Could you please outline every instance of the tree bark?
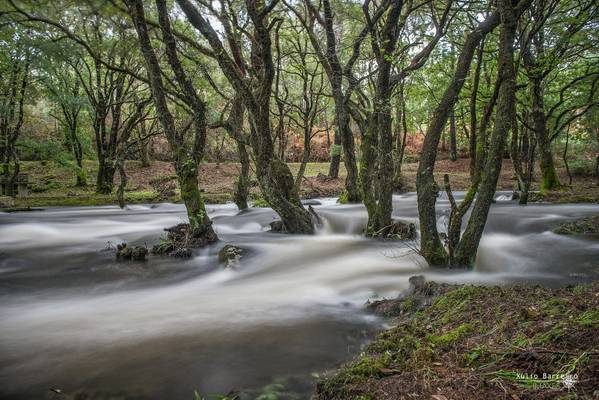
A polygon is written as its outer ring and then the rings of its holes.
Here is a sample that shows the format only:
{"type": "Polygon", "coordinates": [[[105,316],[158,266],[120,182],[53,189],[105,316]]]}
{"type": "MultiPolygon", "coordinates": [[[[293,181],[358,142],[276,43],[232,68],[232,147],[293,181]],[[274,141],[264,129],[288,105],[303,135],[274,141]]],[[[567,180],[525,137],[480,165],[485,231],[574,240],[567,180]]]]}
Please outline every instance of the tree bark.
{"type": "MultiPolygon", "coordinates": [[[[219,240],[212,229],[212,222],[208,216],[198,186],[198,169],[195,145],[202,142],[202,138],[197,136],[203,127],[196,127],[196,136],[194,142],[194,148],[190,150],[186,145],[183,137],[177,133],[173,116],[168,109],[161,71],[156,55],[152,47],[145,20],[142,0],[126,0],[130,15],[133,21],[138,35],[140,47],[145,61],[153,99],[155,104],[157,116],[162,126],[174,157],[174,165],[181,191],[181,196],[185,205],[191,229],[195,231],[200,230],[205,235],[208,243],[219,240]]],[[[164,36],[168,36],[170,32],[167,25],[168,21],[163,19],[161,28],[164,36]]],[[[204,116],[196,116],[195,122],[205,121],[204,116]]],[[[175,43],[167,39],[166,43],[167,47],[175,43]]],[[[158,8],[165,5],[157,1],[158,8]]],[[[173,51],[172,47],[169,51],[173,51]]]]}
{"type": "MultiPolygon", "coordinates": [[[[416,180],[421,244],[420,253],[430,265],[446,265],[448,261],[448,255],[439,237],[437,226],[437,220],[435,207],[439,189],[434,179],[433,173],[436,160],[437,149],[442,133],[450,112],[456,102],[469,70],[475,51],[484,36],[500,24],[500,13],[497,9],[478,25],[466,38],[458,59],[455,71],[452,79],[433,114],[425,135],[416,180]]],[[[530,0],[522,0],[517,4],[518,16],[528,5],[530,0]]]]}
{"type": "Polygon", "coordinates": [[[455,162],[457,159],[457,133],[456,128],[455,111],[456,110],[452,109],[449,119],[450,125],[449,131],[450,141],[450,160],[455,162]]]}
{"type": "Polygon", "coordinates": [[[515,36],[517,17],[511,0],[499,0],[498,5],[501,15],[501,28],[498,61],[500,87],[494,127],[490,143],[489,153],[479,188],[478,195],[465,231],[461,238],[456,250],[454,265],[470,266],[474,264],[480,240],[485,227],[488,214],[492,203],[501,169],[506,139],[512,125],[512,119],[515,114],[515,75],[513,55],[513,44],[515,36]]]}
{"type": "Polygon", "coordinates": [[[234,62],[229,56],[218,35],[207,21],[188,0],[176,0],[192,25],[205,37],[212,48],[223,73],[239,95],[244,98],[250,119],[250,141],[255,157],[257,178],[263,195],[269,204],[281,218],[285,231],[292,233],[314,233],[311,214],[304,209],[297,193],[294,189],[294,179],[287,165],[275,157],[270,122],[270,100],[275,71],[272,54],[272,47],[268,19],[269,12],[263,2],[255,0],[246,0],[247,11],[254,28],[252,44],[252,72],[256,79],[254,85],[249,85],[234,62]]]}

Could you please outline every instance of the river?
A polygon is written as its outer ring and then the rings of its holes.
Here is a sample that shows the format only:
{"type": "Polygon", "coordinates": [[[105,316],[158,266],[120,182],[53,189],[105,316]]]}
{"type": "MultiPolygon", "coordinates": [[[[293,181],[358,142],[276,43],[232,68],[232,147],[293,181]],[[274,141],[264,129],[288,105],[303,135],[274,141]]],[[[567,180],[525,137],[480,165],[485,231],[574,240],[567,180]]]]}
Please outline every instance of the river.
{"type": "MultiPolygon", "coordinates": [[[[184,207],[176,204],[132,205],[123,211],[115,207],[52,208],[26,213],[0,213],[0,399],[51,399],[52,389],[72,394],[79,392],[96,393],[96,398],[159,399],[194,399],[194,389],[204,395],[242,389],[245,398],[256,398],[264,386],[277,382],[298,399],[310,398],[317,375],[353,357],[385,322],[363,311],[367,300],[394,296],[408,287],[408,277],[421,273],[436,281],[485,284],[537,283],[556,287],[599,278],[599,241],[580,237],[556,235],[550,231],[553,223],[599,213],[599,205],[517,205],[504,193],[497,194],[473,270],[430,270],[415,252],[415,243],[384,242],[365,239],[359,235],[366,222],[366,211],[362,205],[337,205],[334,199],[320,199],[315,209],[323,218],[325,224],[315,236],[276,234],[266,231],[275,214],[269,209],[251,209],[239,213],[234,205],[207,205],[221,241],[186,260],[151,256],[147,263],[115,262],[113,246],[124,241],[151,247],[163,233],[162,229],[184,221],[184,207]],[[218,250],[228,242],[248,250],[237,269],[223,269],[218,263],[218,250]]],[[[406,221],[417,222],[415,193],[394,196],[394,215],[406,221]]],[[[447,199],[439,198],[438,213],[440,228],[447,222],[447,199]]]]}

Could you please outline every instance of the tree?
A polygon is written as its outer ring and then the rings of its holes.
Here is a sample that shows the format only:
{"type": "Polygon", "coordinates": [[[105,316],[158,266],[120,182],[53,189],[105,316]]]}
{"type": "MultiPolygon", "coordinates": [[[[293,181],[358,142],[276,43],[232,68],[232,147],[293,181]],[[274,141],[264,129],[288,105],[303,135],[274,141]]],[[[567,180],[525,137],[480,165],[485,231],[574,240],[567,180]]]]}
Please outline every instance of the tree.
{"type": "MultiPolygon", "coordinates": [[[[438,235],[435,205],[439,190],[433,175],[439,141],[443,130],[469,72],[474,54],[483,37],[507,19],[501,33],[499,62],[501,67],[497,83],[498,97],[501,93],[501,86],[504,90],[501,113],[510,112],[510,85],[498,84],[508,78],[511,83],[513,66],[509,62],[513,57],[511,25],[512,4],[502,4],[501,8],[492,12],[467,35],[461,49],[453,76],[431,118],[425,137],[417,174],[417,193],[421,240],[420,254],[432,265],[471,265],[473,261],[491,202],[500,168],[504,139],[503,135],[507,135],[505,126],[497,122],[505,122],[505,115],[498,113],[492,139],[493,147],[489,157],[477,157],[477,162],[485,159],[485,175],[482,179],[485,190],[479,195],[473,216],[470,220],[467,240],[459,240],[462,217],[471,205],[479,186],[479,180],[475,178],[469,191],[460,205],[452,204],[454,216],[450,217],[449,236],[449,245],[452,255],[447,253],[438,235]],[[474,223],[481,224],[480,230],[474,227],[474,223]],[[459,242],[463,242],[461,250],[459,242]]],[[[515,8],[518,17],[528,6],[528,0],[521,0],[515,8]]],[[[445,187],[449,188],[448,181],[445,187]]],[[[480,135],[478,141],[482,142],[480,135]]]]}
{"type": "Polygon", "coordinates": [[[254,31],[250,33],[252,55],[248,70],[251,79],[247,79],[237,65],[234,58],[242,55],[228,53],[216,32],[200,12],[188,0],[177,0],[191,24],[206,38],[223,73],[238,94],[243,97],[250,121],[250,141],[255,158],[257,178],[263,195],[270,205],[280,215],[285,231],[292,233],[312,233],[314,229],[310,214],[304,209],[294,188],[294,181],[288,166],[281,160],[275,157],[270,122],[270,100],[275,71],[272,52],[271,30],[273,26],[269,21],[269,15],[277,2],[265,5],[258,1],[246,0],[246,11],[254,31]]]}
{"type": "Polygon", "coordinates": [[[0,175],[4,179],[7,196],[15,196],[13,189],[20,170],[20,165],[18,153],[16,147],[16,142],[20,135],[24,119],[24,105],[27,91],[30,81],[31,52],[23,38],[26,33],[18,29],[12,29],[8,34],[6,41],[8,51],[2,55],[3,60],[2,67],[9,67],[1,70],[0,89],[1,96],[0,101],[0,156],[2,164],[2,170],[0,175]]]}
{"type": "Polygon", "coordinates": [[[182,68],[177,52],[175,39],[172,33],[165,0],[156,0],[163,42],[165,43],[168,62],[174,74],[178,86],[194,113],[193,117],[194,129],[193,146],[189,147],[185,135],[176,130],[174,118],[168,107],[166,93],[162,78],[162,70],[151,43],[145,18],[144,8],[141,0],[126,0],[127,7],[139,39],[139,45],[144,58],[157,115],[161,123],[174,157],[174,165],[177,175],[181,191],[181,196],[185,204],[191,230],[200,234],[205,239],[205,243],[212,243],[218,239],[212,228],[212,223],[206,211],[198,186],[198,164],[204,152],[206,126],[205,111],[205,105],[198,96],[182,68]]]}

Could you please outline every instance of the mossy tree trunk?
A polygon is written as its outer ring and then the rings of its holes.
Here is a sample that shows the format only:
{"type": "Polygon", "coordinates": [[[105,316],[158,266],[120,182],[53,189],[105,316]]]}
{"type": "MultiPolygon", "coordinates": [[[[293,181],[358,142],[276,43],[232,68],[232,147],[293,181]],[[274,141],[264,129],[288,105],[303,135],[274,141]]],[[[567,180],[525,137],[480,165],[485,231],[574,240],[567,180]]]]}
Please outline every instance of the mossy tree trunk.
{"type": "MultiPolygon", "coordinates": [[[[470,69],[470,66],[476,50],[485,35],[490,32],[501,23],[501,16],[499,11],[495,10],[472,31],[467,36],[458,57],[456,68],[452,78],[432,116],[426,132],[416,178],[418,209],[420,224],[420,253],[430,265],[449,265],[449,256],[440,239],[437,227],[436,204],[439,188],[433,176],[439,142],[450,113],[456,102],[470,69]]],[[[517,4],[518,16],[528,5],[530,0],[522,0],[517,4]]],[[[478,136],[478,147],[484,146],[482,138],[478,136]]],[[[489,175],[486,183],[490,186],[491,180],[489,175]]],[[[477,153],[477,164],[480,158],[477,153]]],[[[477,182],[473,182],[474,187],[477,182]]]]}
{"type": "Polygon", "coordinates": [[[151,43],[145,20],[142,0],[126,0],[128,9],[138,35],[141,50],[145,61],[157,115],[162,126],[174,157],[174,165],[181,192],[181,196],[185,205],[191,229],[195,231],[201,231],[211,241],[218,240],[212,228],[212,223],[206,212],[204,203],[201,196],[198,184],[198,161],[202,158],[205,141],[205,107],[203,103],[197,96],[190,81],[186,77],[176,53],[176,43],[171,31],[166,5],[163,0],[156,0],[158,10],[160,27],[167,53],[168,61],[175,75],[177,84],[188,104],[194,112],[194,127],[195,133],[191,147],[184,135],[176,130],[174,118],[168,107],[162,77],[161,68],[151,43]]]}
{"type": "MultiPolygon", "coordinates": [[[[331,157],[328,174],[328,177],[333,178],[338,178],[339,174],[339,170],[341,159],[342,148],[341,139],[338,129],[334,129],[333,141],[329,147],[330,157],[331,157]]],[[[329,127],[328,121],[325,120],[327,135],[329,137],[330,128],[329,127]]],[[[326,113],[325,116],[326,119],[326,113]]]]}
{"type": "Polygon", "coordinates": [[[529,76],[529,80],[531,104],[531,108],[530,113],[534,128],[539,154],[539,162],[541,177],[541,182],[540,187],[542,191],[554,190],[560,186],[559,178],[556,171],[553,154],[551,148],[551,143],[547,126],[546,116],[544,108],[544,103],[542,85],[542,77],[536,76],[529,76]]]}
{"type": "Polygon", "coordinates": [[[501,15],[501,27],[498,60],[498,82],[501,82],[498,96],[494,126],[490,142],[489,152],[478,190],[478,194],[467,226],[457,247],[451,264],[461,266],[473,266],[478,248],[495,192],[501,168],[505,144],[507,137],[512,126],[512,120],[515,113],[515,93],[516,81],[513,56],[513,44],[515,36],[517,21],[517,17],[511,0],[499,0],[498,5],[501,15]]]}
{"type": "Polygon", "coordinates": [[[248,152],[248,147],[247,138],[243,131],[245,108],[243,99],[238,95],[233,98],[232,105],[227,121],[224,125],[225,129],[229,135],[236,143],[238,156],[240,164],[240,171],[236,181],[236,187],[234,195],[234,202],[240,210],[248,209],[249,182],[250,160],[250,156],[248,152]]]}
{"type": "Polygon", "coordinates": [[[5,182],[6,196],[14,196],[17,194],[14,190],[15,184],[20,171],[20,166],[16,143],[20,135],[24,119],[24,106],[26,90],[29,84],[30,72],[30,57],[28,53],[22,53],[18,50],[12,59],[12,70],[10,74],[9,89],[0,109],[0,160],[2,163],[2,169],[0,172],[5,182]]]}

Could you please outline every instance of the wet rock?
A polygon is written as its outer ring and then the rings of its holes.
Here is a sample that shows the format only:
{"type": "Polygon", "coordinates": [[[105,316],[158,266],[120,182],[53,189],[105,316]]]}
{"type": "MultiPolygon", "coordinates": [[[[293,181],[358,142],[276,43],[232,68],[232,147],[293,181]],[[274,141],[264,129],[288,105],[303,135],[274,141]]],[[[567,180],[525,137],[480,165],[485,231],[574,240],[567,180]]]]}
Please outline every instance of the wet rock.
{"type": "Polygon", "coordinates": [[[235,268],[239,266],[239,262],[244,253],[244,249],[238,247],[230,244],[226,244],[219,252],[219,262],[223,264],[225,268],[235,268]]]}
{"type": "Polygon", "coordinates": [[[140,246],[130,246],[126,243],[122,243],[117,245],[116,259],[120,261],[124,260],[141,261],[146,261],[146,257],[148,253],[148,249],[144,247],[140,246]]]}
{"type": "Polygon", "coordinates": [[[281,233],[285,232],[284,226],[281,220],[275,220],[269,224],[271,228],[271,232],[276,232],[281,233]]]}
{"type": "Polygon", "coordinates": [[[15,207],[15,202],[13,198],[12,197],[4,196],[0,196],[0,208],[11,208],[15,207]]]}

